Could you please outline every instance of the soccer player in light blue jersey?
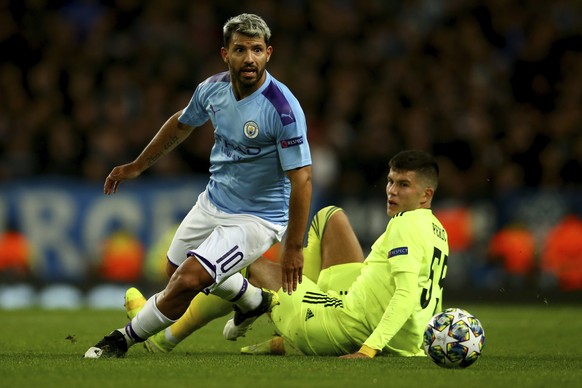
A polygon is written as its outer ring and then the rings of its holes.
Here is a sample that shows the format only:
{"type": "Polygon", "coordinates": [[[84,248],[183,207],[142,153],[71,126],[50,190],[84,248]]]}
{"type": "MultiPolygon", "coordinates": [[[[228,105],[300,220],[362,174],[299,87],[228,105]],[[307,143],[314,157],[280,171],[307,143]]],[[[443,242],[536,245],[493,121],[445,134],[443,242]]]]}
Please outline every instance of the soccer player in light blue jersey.
{"type": "Polygon", "coordinates": [[[114,168],[105,181],[104,194],[117,193],[120,182],[135,178],[182,142],[198,127],[210,120],[214,128],[215,142],[211,152],[210,181],[178,228],[167,253],[167,269],[170,279],[164,290],[151,297],[125,327],[113,331],[85,353],[86,358],[121,357],[134,344],[144,340],[169,326],[184,314],[193,298],[200,292],[217,296],[234,304],[235,315],[228,323],[224,334],[229,340],[243,335],[250,324],[277,303],[277,294],[252,285],[239,273],[287,233],[281,257],[281,270],[277,277],[286,293],[291,294],[302,281],[303,259],[303,242],[311,198],[311,160],[306,131],[306,121],[300,105],[288,88],[265,71],[273,49],[270,45],[271,31],[262,18],[252,14],[242,14],[228,20],[223,27],[224,44],[220,54],[229,71],[212,76],[198,85],[189,104],[167,120],[151,141],[134,161],[114,168]]]}
{"type": "MultiPolygon", "coordinates": [[[[333,214],[326,223],[328,231],[312,237],[317,238],[322,258],[322,269],[317,279],[313,281],[307,278],[291,296],[279,290],[280,304],[272,308],[271,317],[282,339],[307,355],[338,355],[344,358],[371,358],[382,352],[405,356],[423,355],[422,345],[424,329],[432,316],[442,309],[443,281],[446,275],[449,250],[446,231],[431,210],[431,203],[438,184],[438,165],[432,156],[420,151],[411,150],[399,153],[390,160],[386,187],[387,201],[387,213],[391,217],[384,233],[377,239],[365,260],[358,253],[358,247],[336,249],[338,235],[341,241],[353,241],[351,226],[333,214]]],[[[278,271],[277,264],[258,259],[250,268],[250,281],[263,287],[279,289],[281,285],[272,275],[278,271]]],[[[280,339],[278,346],[263,347],[263,353],[282,353],[280,339]]],[[[243,353],[259,353],[256,348],[242,348],[243,353]]]]}

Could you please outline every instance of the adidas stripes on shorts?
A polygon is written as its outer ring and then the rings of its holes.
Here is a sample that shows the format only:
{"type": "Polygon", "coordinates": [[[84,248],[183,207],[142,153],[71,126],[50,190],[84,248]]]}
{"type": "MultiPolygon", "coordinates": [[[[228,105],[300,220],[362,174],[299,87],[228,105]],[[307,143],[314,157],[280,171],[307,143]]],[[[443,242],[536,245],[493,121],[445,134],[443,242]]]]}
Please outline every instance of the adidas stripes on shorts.
{"type": "Polygon", "coordinates": [[[279,290],[280,304],[272,309],[271,317],[279,333],[306,355],[339,355],[352,353],[358,350],[367,336],[363,333],[359,335],[357,328],[361,326],[343,307],[343,297],[350,286],[360,273],[363,263],[349,263],[330,267],[321,271],[317,285],[306,277],[291,296],[279,290]]]}

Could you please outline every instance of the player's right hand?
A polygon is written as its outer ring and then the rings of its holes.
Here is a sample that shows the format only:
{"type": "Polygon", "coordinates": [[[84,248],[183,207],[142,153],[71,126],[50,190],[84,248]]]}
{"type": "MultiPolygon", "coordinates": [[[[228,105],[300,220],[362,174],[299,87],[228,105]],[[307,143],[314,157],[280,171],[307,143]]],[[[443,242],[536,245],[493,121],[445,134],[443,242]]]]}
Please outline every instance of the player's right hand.
{"type": "Polygon", "coordinates": [[[285,247],[280,260],[282,283],[282,290],[290,295],[296,290],[298,284],[302,283],[303,267],[304,259],[302,249],[296,250],[290,250],[285,247]]]}
{"type": "Polygon", "coordinates": [[[127,164],[115,167],[107,177],[105,181],[104,188],[104,194],[108,195],[116,193],[118,189],[120,182],[138,177],[142,173],[132,162],[127,164]]]}

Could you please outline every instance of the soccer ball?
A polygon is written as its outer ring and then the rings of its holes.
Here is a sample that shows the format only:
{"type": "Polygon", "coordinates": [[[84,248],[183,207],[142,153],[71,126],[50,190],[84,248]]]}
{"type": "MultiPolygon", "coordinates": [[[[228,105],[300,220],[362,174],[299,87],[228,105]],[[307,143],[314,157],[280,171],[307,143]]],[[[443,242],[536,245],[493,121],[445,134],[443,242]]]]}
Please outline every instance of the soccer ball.
{"type": "Polygon", "coordinates": [[[474,316],[465,310],[458,308],[448,308],[432,317],[425,329],[423,343],[425,352],[431,360],[441,367],[448,368],[465,368],[473,364],[480,357],[485,339],[485,335],[484,330],[479,320],[474,316]]]}

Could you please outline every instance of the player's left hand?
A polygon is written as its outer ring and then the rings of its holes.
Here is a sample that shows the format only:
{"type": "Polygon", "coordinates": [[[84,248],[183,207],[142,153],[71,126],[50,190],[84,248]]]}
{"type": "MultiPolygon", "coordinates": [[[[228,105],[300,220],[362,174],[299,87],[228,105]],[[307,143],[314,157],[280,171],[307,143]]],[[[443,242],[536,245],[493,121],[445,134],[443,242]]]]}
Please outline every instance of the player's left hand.
{"type": "Polygon", "coordinates": [[[346,359],[372,359],[372,358],[364,354],[359,352],[356,352],[354,353],[340,356],[339,358],[346,359]]]}
{"type": "Polygon", "coordinates": [[[116,193],[118,189],[121,182],[127,180],[134,179],[139,176],[142,172],[135,162],[130,163],[119,166],[116,166],[107,177],[104,186],[104,194],[108,195],[116,193]]]}
{"type": "Polygon", "coordinates": [[[280,260],[282,281],[282,289],[290,295],[297,289],[297,285],[302,282],[302,277],[303,263],[304,261],[302,248],[297,250],[291,249],[284,249],[282,256],[280,260]]]}

